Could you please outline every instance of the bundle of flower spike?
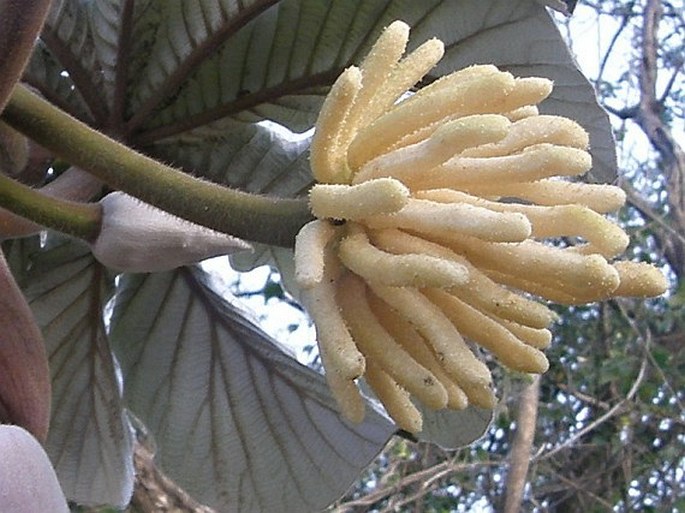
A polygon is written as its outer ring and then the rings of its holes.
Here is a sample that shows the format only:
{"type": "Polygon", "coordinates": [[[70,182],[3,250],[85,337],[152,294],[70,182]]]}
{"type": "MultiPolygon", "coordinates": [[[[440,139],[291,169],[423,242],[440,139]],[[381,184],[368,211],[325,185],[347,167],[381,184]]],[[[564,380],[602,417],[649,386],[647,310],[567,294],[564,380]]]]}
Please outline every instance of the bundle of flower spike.
{"type": "Polygon", "coordinates": [[[413,433],[422,430],[422,418],[412,398],[433,409],[462,409],[471,404],[490,409],[495,403],[490,370],[472,351],[473,344],[481,346],[504,366],[525,373],[543,373],[549,366],[543,351],[550,343],[554,313],[534,296],[564,304],[580,304],[620,296],[650,297],[662,294],[668,285],[662,274],[649,264],[613,261],[629,245],[626,233],[603,215],[622,206],[626,197],[619,187],[570,181],[591,169],[587,133],[571,119],[540,114],[536,105],[550,94],[553,84],[545,78],[517,78],[490,65],[473,66],[447,75],[410,95],[405,94],[443,57],[443,42],[431,39],[403,58],[410,28],[396,21],[383,32],[360,67],[348,67],[335,82],[321,110],[311,148],[311,167],[317,183],[310,191],[310,207],[316,219],[301,229],[295,244],[296,279],[316,327],[320,353],[329,385],[345,417],[358,423],[364,416],[364,403],[356,382],[362,375],[398,426],[413,433]]]}

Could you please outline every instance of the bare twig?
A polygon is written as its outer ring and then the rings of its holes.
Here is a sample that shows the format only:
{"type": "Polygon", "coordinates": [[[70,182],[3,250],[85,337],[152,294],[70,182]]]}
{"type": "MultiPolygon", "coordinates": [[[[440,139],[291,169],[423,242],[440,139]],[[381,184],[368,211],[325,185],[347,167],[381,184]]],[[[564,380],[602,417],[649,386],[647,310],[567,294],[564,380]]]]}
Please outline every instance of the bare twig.
{"type": "Polygon", "coordinates": [[[624,180],[620,180],[620,185],[626,193],[628,202],[644,216],[656,224],[662,230],[668,233],[669,236],[677,238],[681,243],[685,244],[685,235],[674,228],[671,225],[668,221],[654,211],[654,210],[645,199],[641,197],[637,191],[633,188],[631,184],[624,180]]]}
{"type": "Polygon", "coordinates": [[[370,493],[361,498],[345,502],[340,504],[332,511],[335,513],[347,513],[352,511],[356,508],[363,508],[368,507],[390,496],[398,493],[410,486],[420,482],[424,483],[423,488],[427,482],[429,487],[433,487],[438,479],[447,477],[458,472],[463,472],[482,467],[500,465],[500,462],[490,461],[484,461],[469,463],[460,463],[450,460],[435,465],[429,468],[421,470],[403,477],[395,483],[370,493]]]}
{"type": "Polygon", "coordinates": [[[639,388],[645,376],[647,367],[648,359],[644,357],[637,376],[626,396],[605,413],[583,428],[570,438],[548,451],[535,456],[532,461],[536,463],[550,458],[559,452],[567,448],[571,447],[583,437],[620,412],[625,405],[632,400],[639,388]]]}
{"type": "Polygon", "coordinates": [[[674,69],[669,80],[664,88],[664,89],[659,100],[660,103],[663,103],[669,95],[672,89],[672,88],[676,81],[677,76],[682,72],[685,61],[681,59],[678,66],[674,69]]]}
{"type": "Polygon", "coordinates": [[[606,402],[598,399],[589,395],[585,394],[573,386],[562,383],[557,383],[556,385],[559,389],[576,398],[595,407],[599,408],[606,411],[612,406],[606,402]]]}
{"type": "Polygon", "coordinates": [[[572,493],[581,493],[591,498],[599,503],[610,511],[613,509],[613,505],[604,499],[593,493],[586,487],[580,485],[572,480],[557,472],[552,471],[561,482],[567,485],[567,486],[572,489],[576,491],[572,493]]]}
{"type": "Polygon", "coordinates": [[[685,406],[679,397],[679,395],[674,386],[673,386],[663,370],[654,357],[650,349],[651,343],[651,334],[648,330],[645,334],[640,330],[632,316],[628,312],[623,302],[619,300],[616,303],[619,309],[635,334],[645,342],[642,346],[644,355],[647,361],[653,366],[666,388],[668,389],[680,410],[681,414],[685,412],[685,406]]]}
{"type": "Polygon", "coordinates": [[[431,486],[427,486],[423,485],[414,493],[388,506],[381,510],[381,513],[390,513],[400,511],[402,507],[413,503],[417,503],[424,497],[432,491],[437,484],[433,483],[431,486]]]}
{"type": "MultiPolygon", "coordinates": [[[[620,25],[617,29],[612,38],[602,59],[597,77],[597,82],[601,81],[607,64],[610,56],[620,36],[628,25],[631,19],[631,15],[627,13],[624,15],[620,25]]],[[[599,17],[600,13],[598,13],[597,23],[599,27],[599,17]]]]}

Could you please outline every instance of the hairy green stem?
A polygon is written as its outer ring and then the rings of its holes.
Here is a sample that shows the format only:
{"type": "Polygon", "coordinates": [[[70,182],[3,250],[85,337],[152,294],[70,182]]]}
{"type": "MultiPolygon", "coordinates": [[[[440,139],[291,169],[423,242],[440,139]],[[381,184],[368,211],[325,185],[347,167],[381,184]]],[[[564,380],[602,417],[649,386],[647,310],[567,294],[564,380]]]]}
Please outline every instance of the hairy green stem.
{"type": "Polygon", "coordinates": [[[96,239],[100,229],[102,213],[101,205],[94,203],[83,203],[60,199],[43,194],[0,173],[0,205],[13,213],[46,227],[92,242],[96,239]]]}
{"type": "Polygon", "coordinates": [[[201,225],[248,240],[289,247],[293,245],[295,236],[301,227],[312,218],[306,200],[276,198],[251,194],[201,180],[149,158],[91,128],[60,110],[19,84],[15,89],[1,117],[4,121],[65,160],[93,174],[109,185],[164,210],[201,225]]]}

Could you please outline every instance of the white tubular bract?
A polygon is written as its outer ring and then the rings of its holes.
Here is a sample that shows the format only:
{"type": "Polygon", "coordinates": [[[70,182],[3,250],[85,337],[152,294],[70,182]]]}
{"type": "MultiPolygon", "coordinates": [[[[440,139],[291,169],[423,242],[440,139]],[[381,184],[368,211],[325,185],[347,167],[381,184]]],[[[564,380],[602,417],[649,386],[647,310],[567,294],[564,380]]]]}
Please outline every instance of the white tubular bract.
{"type": "Polygon", "coordinates": [[[160,272],[195,263],[213,257],[251,249],[251,245],[244,241],[223,233],[189,222],[143,202],[122,192],[111,192],[100,201],[102,208],[102,223],[100,232],[91,249],[96,259],[106,266],[119,271],[138,273],[147,272],[160,272]]]}
{"type": "Polygon", "coordinates": [[[359,68],[349,67],[334,84],[322,110],[312,145],[311,166],[318,183],[310,190],[310,207],[317,220],[303,227],[296,244],[296,276],[317,329],[323,364],[342,413],[357,422],[365,411],[354,380],[362,375],[399,427],[417,433],[423,424],[412,397],[433,409],[462,409],[471,404],[490,409],[496,404],[489,367],[472,351],[469,343],[477,344],[504,366],[525,373],[544,373],[549,365],[543,351],[553,340],[549,327],[558,317],[532,295],[566,304],[580,304],[618,296],[655,296],[664,292],[668,283],[658,270],[646,264],[613,262],[628,246],[628,238],[621,228],[603,215],[622,207],[626,196],[619,187],[573,182],[592,167],[588,135],[574,120],[539,113],[538,105],[552,92],[552,81],[538,77],[518,78],[489,64],[472,66],[447,75],[412,93],[408,92],[442,57],[445,45],[433,38],[403,58],[408,39],[408,25],[395,21],[383,33],[359,68]]]}

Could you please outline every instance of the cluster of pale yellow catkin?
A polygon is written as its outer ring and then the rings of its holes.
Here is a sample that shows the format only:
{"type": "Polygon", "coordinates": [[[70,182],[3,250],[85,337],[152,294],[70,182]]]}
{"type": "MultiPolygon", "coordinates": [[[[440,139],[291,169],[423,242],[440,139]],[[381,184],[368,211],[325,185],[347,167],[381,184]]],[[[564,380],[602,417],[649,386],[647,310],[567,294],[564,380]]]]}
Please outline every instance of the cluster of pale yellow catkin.
{"type": "Polygon", "coordinates": [[[365,406],[355,381],[362,376],[400,427],[413,433],[422,430],[422,419],[411,397],[434,409],[461,409],[470,404],[488,408],[495,404],[489,369],[468,346],[477,343],[508,368],[527,373],[543,373],[549,365],[543,351],[549,344],[554,313],[530,295],[565,304],[579,304],[619,296],[656,296],[666,291],[666,280],[658,270],[646,264],[613,261],[628,245],[628,236],[602,214],[618,209],[626,201],[623,191],[615,186],[578,183],[562,178],[582,175],[591,168],[587,134],[574,120],[539,114],[537,105],[551,93],[553,83],[543,78],[517,78],[490,65],[473,66],[446,76],[398,102],[443,56],[443,42],[430,40],[403,58],[409,34],[408,25],[397,21],[386,28],[360,67],[348,67],[334,84],[321,110],[311,148],[311,167],[317,182],[310,192],[311,210],[317,219],[303,227],[296,240],[296,279],[315,324],[320,351],[329,384],[343,414],[352,421],[362,421],[365,406]]]}

